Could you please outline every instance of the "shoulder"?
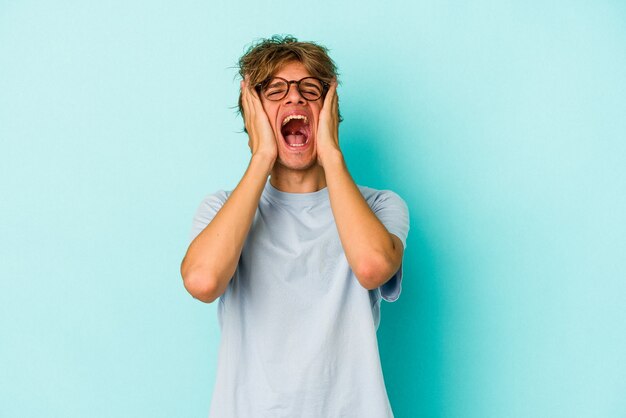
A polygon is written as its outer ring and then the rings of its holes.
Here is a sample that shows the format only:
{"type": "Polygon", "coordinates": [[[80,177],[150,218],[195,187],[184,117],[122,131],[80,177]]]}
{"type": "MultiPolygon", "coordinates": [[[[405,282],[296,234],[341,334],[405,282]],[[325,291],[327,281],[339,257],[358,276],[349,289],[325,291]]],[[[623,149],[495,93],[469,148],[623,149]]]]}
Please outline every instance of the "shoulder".
{"type": "Polygon", "coordinates": [[[193,218],[189,242],[191,243],[195,238],[211,221],[226,201],[231,193],[226,191],[221,190],[205,196],[200,203],[193,218]]]}
{"type": "Polygon", "coordinates": [[[200,208],[206,208],[217,207],[215,206],[221,207],[226,201],[230,195],[231,195],[232,191],[218,190],[218,191],[205,195],[200,204],[200,208]]]}
{"type": "Polygon", "coordinates": [[[390,233],[396,236],[401,240],[404,247],[406,248],[406,240],[410,226],[409,213],[408,207],[405,201],[396,193],[390,190],[379,190],[367,187],[358,186],[367,203],[374,214],[380,220],[390,233]]]}
{"type": "Polygon", "coordinates": [[[230,191],[219,190],[213,193],[206,195],[201,201],[196,211],[195,218],[203,219],[207,221],[211,220],[214,215],[219,211],[226,201],[232,192],[230,191]]]}
{"type": "Polygon", "coordinates": [[[374,209],[381,206],[401,206],[406,208],[406,203],[398,194],[391,190],[380,190],[364,186],[358,185],[358,187],[362,195],[365,199],[370,207],[374,209]]]}

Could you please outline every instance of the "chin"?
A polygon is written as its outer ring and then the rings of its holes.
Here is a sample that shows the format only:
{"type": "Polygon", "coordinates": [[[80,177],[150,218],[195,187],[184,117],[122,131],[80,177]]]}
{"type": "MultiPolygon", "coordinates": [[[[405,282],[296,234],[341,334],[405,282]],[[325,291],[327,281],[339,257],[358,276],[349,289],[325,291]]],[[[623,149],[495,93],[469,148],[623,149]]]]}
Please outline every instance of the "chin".
{"type": "Polygon", "coordinates": [[[296,161],[292,158],[282,158],[280,155],[277,159],[276,164],[280,166],[281,168],[289,170],[298,171],[305,171],[313,169],[317,164],[317,158],[312,158],[305,160],[296,161]]]}

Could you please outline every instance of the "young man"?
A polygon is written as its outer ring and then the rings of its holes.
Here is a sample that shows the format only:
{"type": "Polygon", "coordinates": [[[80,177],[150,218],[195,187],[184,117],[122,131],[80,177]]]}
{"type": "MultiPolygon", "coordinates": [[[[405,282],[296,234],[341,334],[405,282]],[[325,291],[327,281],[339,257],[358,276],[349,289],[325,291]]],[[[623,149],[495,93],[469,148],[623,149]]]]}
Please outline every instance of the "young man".
{"type": "Polygon", "coordinates": [[[241,84],[240,105],[252,155],[248,168],[233,192],[219,191],[203,200],[193,220],[191,243],[180,267],[185,287],[193,297],[209,303],[219,299],[218,316],[222,332],[216,380],[209,417],[316,417],[392,417],[381,368],[376,336],[382,299],[394,302],[400,294],[402,273],[401,264],[408,231],[408,213],[405,203],[395,193],[356,186],[347,169],[338,141],[339,110],[338,106],[336,68],[324,47],[287,37],[275,37],[255,43],[239,61],[241,84]]]}

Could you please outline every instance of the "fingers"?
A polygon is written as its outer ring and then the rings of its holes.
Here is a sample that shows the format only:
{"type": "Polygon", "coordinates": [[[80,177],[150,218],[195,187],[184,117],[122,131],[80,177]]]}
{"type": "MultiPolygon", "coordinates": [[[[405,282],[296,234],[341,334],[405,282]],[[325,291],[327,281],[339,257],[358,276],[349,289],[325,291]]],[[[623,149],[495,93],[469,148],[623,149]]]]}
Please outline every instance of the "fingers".
{"type": "Polygon", "coordinates": [[[260,103],[260,99],[254,86],[251,85],[249,75],[246,75],[244,79],[244,80],[241,81],[241,86],[242,94],[244,93],[248,96],[254,100],[258,100],[260,103]]]}
{"type": "Polygon", "coordinates": [[[240,84],[241,89],[242,105],[244,113],[244,121],[248,135],[248,144],[252,154],[258,153],[263,156],[275,159],[277,151],[274,136],[275,136],[266,113],[262,102],[254,87],[251,83],[249,75],[246,75],[240,84]]]}
{"type": "Polygon", "coordinates": [[[336,80],[332,82],[331,82],[325,98],[324,101],[324,107],[331,106],[333,101],[335,100],[336,94],[336,90],[337,84],[336,80]]]}
{"type": "Polygon", "coordinates": [[[249,75],[247,75],[246,78],[247,82],[246,82],[249,92],[251,96],[254,100],[259,102],[260,105],[260,99],[256,90],[255,86],[251,85],[250,82],[249,75]]]}
{"type": "Polygon", "coordinates": [[[324,99],[323,107],[322,111],[328,112],[329,116],[337,117],[338,113],[338,96],[336,91],[338,83],[334,79],[330,84],[330,86],[324,99]]]}
{"type": "Polygon", "coordinates": [[[244,121],[247,131],[250,127],[250,121],[252,120],[251,115],[253,109],[250,102],[247,85],[246,81],[242,80],[240,84],[241,91],[243,112],[244,121]]]}
{"type": "Polygon", "coordinates": [[[249,76],[246,76],[244,80],[241,81],[242,104],[244,112],[244,123],[246,124],[246,128],[250,130],[251,124],[254,119],[257,112],[257,108],[254,102],[254,97],[252,96],[251,89],[249,86],[249,76]]]}
{"type": "Polygon", "coordinates": [[[262,105],[261,101],[257,93],[255,88],[250,83],[250,78],[247,74],[243,80],[242,80],[240,85],[242,94],[242,104],[244,108],[244,112],[251,114],[251,116],[261,111],[264,111],[262,105]]]}

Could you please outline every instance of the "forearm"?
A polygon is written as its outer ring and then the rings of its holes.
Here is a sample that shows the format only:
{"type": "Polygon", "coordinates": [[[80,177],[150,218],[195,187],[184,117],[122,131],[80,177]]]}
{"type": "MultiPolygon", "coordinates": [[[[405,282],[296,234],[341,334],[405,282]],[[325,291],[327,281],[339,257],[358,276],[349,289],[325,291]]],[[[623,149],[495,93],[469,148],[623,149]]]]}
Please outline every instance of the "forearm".
{"type": "Polygon", "coordinates": [[[259,200],[269,174],[272,163],[265,158],[258,156],[253,156],[248,167],[241,180],[222,207],[212,220],[190,245],[181,265],[181,272],[186,289],[196,298],[206,302],[211,302],[224,293],[236,269],[243,246],[256,212],[259,200]]]}
{"type": "Polygon", "coordinates": [[[372,211],[349,173],[341,152],[338,151],[325,159],[324,165],[325,175],[333,213],[344,251],[348,262],[360,283],[367,289],[373,289],[383,284],[396,272],[400,265],[402,250],[398,239],[392,236],[372,211]]]}

